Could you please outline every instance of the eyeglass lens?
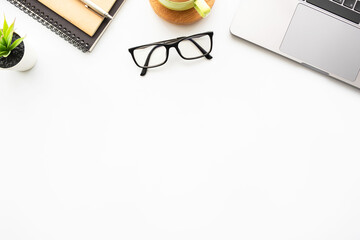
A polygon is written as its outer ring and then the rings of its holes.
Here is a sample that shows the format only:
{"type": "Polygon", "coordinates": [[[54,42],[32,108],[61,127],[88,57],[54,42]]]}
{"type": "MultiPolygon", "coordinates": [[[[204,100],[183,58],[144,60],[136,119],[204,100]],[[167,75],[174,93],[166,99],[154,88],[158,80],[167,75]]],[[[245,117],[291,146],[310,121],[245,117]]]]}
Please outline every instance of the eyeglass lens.
{"type": "Polygon", "coordinates": [[[192,59],[201,57],[209,53],[211,49],[211,40],[209,36],[207,35],[201,35],[203,36],[199,36],[188,39],[182,40],[178,45],[179,50],[182,56],[183,57],[187,59],[192,59]]]}
{"type": "Polygon", "coordinates": [[[134,50],[134,56],[136,61],[138,65],[144,67],[142,66],[153,67],[158,66],[162,64],[166,61],[167,55],[167,51],[166,47],[159,45],[151,45],[140,48],[134,50]]]}

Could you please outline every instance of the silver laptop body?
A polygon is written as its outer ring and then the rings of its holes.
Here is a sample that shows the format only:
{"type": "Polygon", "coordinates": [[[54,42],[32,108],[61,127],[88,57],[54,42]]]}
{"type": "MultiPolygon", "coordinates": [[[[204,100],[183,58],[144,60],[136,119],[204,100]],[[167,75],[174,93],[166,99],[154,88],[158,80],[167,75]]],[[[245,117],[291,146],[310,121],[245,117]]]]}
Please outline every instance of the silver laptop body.
{"type": "Polygon", "coordinates": [[[239,11],[234,19],[230,29],[231,33],[239,37],[251,42],[298,62],[310,68],[340,80],[357,87],[360,87],[360,78],[359,74],[360,68],[360,1],[354,0],[250,0],[242,0],[239,11]]]}

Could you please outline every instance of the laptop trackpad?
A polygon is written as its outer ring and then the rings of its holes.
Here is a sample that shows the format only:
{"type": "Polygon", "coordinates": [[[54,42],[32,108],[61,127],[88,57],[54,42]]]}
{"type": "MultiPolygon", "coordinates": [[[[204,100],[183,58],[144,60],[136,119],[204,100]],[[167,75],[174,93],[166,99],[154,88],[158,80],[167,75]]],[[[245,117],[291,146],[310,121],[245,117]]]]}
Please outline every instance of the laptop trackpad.
{"type": "Polygon", "coordinates": [[[304,5],[300,4],[297,8],[280,48],[281,51],[302,61],[307,64],[325,71],[334,76],[341,77],[347,80],[355,81],[360,69],[360,30],[346,23],[304,5]]]}

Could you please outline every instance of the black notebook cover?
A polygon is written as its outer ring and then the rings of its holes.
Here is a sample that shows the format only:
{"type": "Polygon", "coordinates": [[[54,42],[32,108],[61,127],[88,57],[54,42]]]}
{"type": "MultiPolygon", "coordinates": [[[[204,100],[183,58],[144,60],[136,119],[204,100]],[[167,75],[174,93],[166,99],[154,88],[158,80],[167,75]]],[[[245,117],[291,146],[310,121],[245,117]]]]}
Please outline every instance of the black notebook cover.
{"type": "MultiPolygon", "coordinates": [[[[53,11],[48,8],[44,5],[36,0],[7,0],[12,4],[16,6],[21,10],[41,23],[63,38],[70,43],[84,52],[87,52],[92,50],[106,29],[112,21],[106,18],[102,23],[96,32],[92,37],[88,35],[69,22],[53,11]]],[[[110,16],[115,16],[118,11],[125,0],[117,0],[109,12],[110,16]]]]}

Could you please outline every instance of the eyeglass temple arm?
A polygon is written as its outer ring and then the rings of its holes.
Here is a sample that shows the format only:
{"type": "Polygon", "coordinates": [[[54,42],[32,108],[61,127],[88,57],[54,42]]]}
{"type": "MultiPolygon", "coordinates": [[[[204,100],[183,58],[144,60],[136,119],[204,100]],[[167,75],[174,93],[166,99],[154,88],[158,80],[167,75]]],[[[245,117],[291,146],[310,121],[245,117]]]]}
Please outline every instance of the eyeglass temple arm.
{"type": "Polygon", "coordinates": [[[145,76],[147,72],[147,68],[150,61],[151,56],[155,50],[159,47],[162,47],[159,45],[157,46],[155,46],[149,53],[146,59],[144,66],[144,68],[142,68],[142,71],[140,75],[143,76],[145,76]]]}
{"type": "Polygon", "coordinates": [[[188,39],[205,55],[206,58],[210,60],[210,59],[214,58],[209,54],[207,54],[207,51],[202,48],[197,42],[192,39],[188,39]]]}

